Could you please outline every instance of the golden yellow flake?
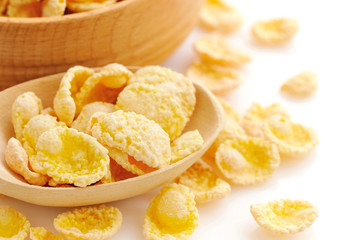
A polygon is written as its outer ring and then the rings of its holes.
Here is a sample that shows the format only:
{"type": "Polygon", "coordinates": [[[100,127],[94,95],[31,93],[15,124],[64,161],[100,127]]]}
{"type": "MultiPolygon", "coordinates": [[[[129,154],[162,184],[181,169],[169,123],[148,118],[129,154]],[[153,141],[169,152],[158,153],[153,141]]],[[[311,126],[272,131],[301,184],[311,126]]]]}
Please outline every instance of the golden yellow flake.
{"type": "Polygon", "coordinates": [[[239,86],[242,83],[243,79],[242,75],[239,69],[233,67],[217,65],[213,64],[203,61],[196,61],[186,70],[186,76],[194,81],[199,83],[205,86],[211,91],[216,94],[223,94],[233,90],[239,86]]]}
{"type": "Polygon", "coordinates": [[[278,200],[266,203],[260,203],[251,205],[250,210],[254,218],[258,224],[266,229],[279,234],[283,234],[296,233],[304,230],[313,224],[313,223],[318,216],[318,211],[310,202],[302,200],[278,200]]]}
{"type": "Polygon", "coordinates": [[[100,205],[98,206],[84,207],[72,210],[58,215],[54,220],[54,228],[68,239],[95,240],[107,239],[114,235],[120,228],[122,223],[122,215],[120,211],[116,208],[110,206],[100,205]]]}
{"type": "Polygon", "coordinates": [[[40,227],[31,227],[30,230],[30,240],[62,240],[64,239],[62,236],[53,234],[51,231],[44,229],[46,228],[40,227]]]}
{"type": "Polygon", "coordinates": [[[196,151],[202,146],[204,142],[202,137],[198,130],[192,130],[194,131],[189,131],[184,133],[179,137],[172,142],[171,145],[171,159],[170,164],[174,163],[186,157],[196,151]]]}
{"type": "Polygon", "coordinates": [[[60,16],[64,15],[66,7],[66,0],[44,0],[42,6],[42,17],[60,16]]]}
{"type": "Polygon", "coordinates": [[[71,11],[75,13],[79,12],[83,12],[92,10],[104,7],[115,3],[117,1],[115,0],[67,0],[67,8],[71,10],[71,11]]]}
{"type": "Polygon", "coordinates": [[[30,227],[30,223],[29,222],[24,215],[14,208],[9,206],[0,206],[0,239],[4,239],[25,240],[28,235],[30,227]]]}
{"type": "Polygon", "coordinates": [[[253,103],[244,116],[243,120],[241,125],[247,134],[248,135],[253,137],[264,138],[263,127],[264,121],[272,116],[276,115],[280,115],[284,117],[285,118],[290,118],[290,117],[287,111],[279,104],[272,104],[266,107],[262,107],[261,105],[257,103],[253,103]]]}
{"type": "Polygon", "coordinates": [[[262,182],[269,178],[279,166],[280,162],[280,157],[276,145],[264,140],[258,138],[244,137],[226,141],[218,147],[215,157],[215,162],[218,169],[226,179],[236,184],[245,185],[262,182]]]}
{"type": "Polygon", "coordinates": [[[157,66],[150,66],[140,69],[135,73],[134,78],[130,79],[129,83],[119,95],[117,101],[117,107],[125,111],[134,112],[143,115],[159,124],[169,135],[171,142],[180,135],[192,114],[196,103],[195,94],[195,89],[191,80],[183,75],[166,68],[157,66]]]}
{"type": "Polygon", "coordinates": [[[78,114],[85,105],[92,102],[98,101],[102,102],[115,103],[118,95],[122,89],[127,83],[129,79],[133,76],[133,73],[131,72],[121,64],[113,63],[105,66],[98,72],[93,75],[86,80],[75,97],[76,109],[76,114],[78,114]]]}
{"type": "Polygon", "coordinates": [[[167,240],[165,239],[180,240],[187,239],[193,232],[198,225],[199,219],[198,211],[197,210],[193,192],[186,186],[174,183],[173,184],[167,185],[162,188],[160,192],[151,202],[146,212],[143,228],[143,233],[146,240],[167,240]]]}
{"type": "Polygon", "coordinates": [[[265,21],[261,21],[253,24],[251,31],[254,38],[259,42],[263,44],[270,45],[274,45],[283,44],[290,41],[294,37],[298,31],[299,27],[297,20],[289,18],[276,18],[278,19],[273,19],[265,21]]]}
{"type": "Polygon", "coordinates": [[[25,92],[17,97],[12,106],[12,122],[13,124],[16,137],[18,140],[23,141],[23,130],[28,121],[33,117],[40,114],[42,110],[42,104],[40,99],[32,92],[25,92]]]}
{"type": "Polygon", "coordinates": [[[210,31],[215,31],[213,30],[219,31],[223,33],[231,33],[237,31],[241,24],[242,20],[240,15],[237,10],[228,5],[224,0],[206,0],[200,14],[200,26],[210,31]]]}
{"type": "Polygon", "coordinates": [[[274,115],[267,120],[263,126],[263,131],[266,139],[277,145],[277,147],[281,155],[285,157],[296,157],[304,155],[312,151],[318,144],[318,137],[315,131],[310,128],[297,123],[293,123],[291,120],[280,115],[274,115]]]}
{"type": "Polygon", "coordinates": [[[81,87],[88,78],[94,74],[94,70],[81,66],[75,66],[67,70],[65,74],[62,79],[58,90],[54,99],[54,109],[56,113],[59,118],[59,120],[65,123],[69,126],[74,119],[76,112],[75,96],[79,92],[81,87]]]}
{"type": "Polygon", "coordinates": [[[281,87],[281,91],[291,96],[296,97],[307,97],[311,95],[316,91],[318,83],[317,82],[317,76],[314,72],[310,71],[305,71],[287,80],[281,87]]]}
{"type": "Polygon", "coordinates": [[[203,61],[223,66],[240,66],[245,63],[251,60],[250,56],[242,51],[236,47],[228,43],[227,39],[221,35],[217,34],[209,34],[211,35],[206,35],[198,39],[194,44],[194,49],[199,55],[203,61]]]}
{"type": "Polygon", "coordinates": [[[44,132],[38,139],[36,147],[37,155],[37,160],[41,168],[41,173],[49,176],[57,182],[63,183],[74,184],[75,186],[84,187],[100,180],[107,172],[109,163],[108,150],[101,145],[95,138],[74,129],[61,127],[57,127],[44,132]]]}
{"type": "Polygon", "coordinates": [[[217,176],[217,175],[204,161],[200,159],[195,163],[186,171],[184,172],[174,180],[174,182],[180,184],[184,185],[188,187],[192,190],[195,195],[195,201],[198,203],[202,203],[211,201],[216,199],[220,199],[226,197],[230,193],[231,189],[230,185],[225,181],[217,176]]]}
{"type": "Polygon", "coordinates": [[[126,169],[140,176],[140,172],[133,172],[124,165],[122,165],[120,161],[130,161],[134,163],[142,163],[152,168],[157,169],[169,165],[171,156],[170,140],[168,135],[158,124],[142,115],[131,112],[126,112],[119,110],[115,112],[107,114],[103,114],[99,121],[94,123],[91,129],[92,135],[97,138],[99,142],[109,149],[111,157],[126,169]],[[121,156],[120,158],[112,154],[113,153],[113,149],[118,150],[121,156]]]}
{"type": "Polygon", "coordinates": [[[10,138],[6,147],[5,152],[5,160],[7,164],[13,171],[22,176],[23,176],[26,181],[31,184],[43,186],[44,185],[48,182],[49,178],[47,176],[34,172],[29,169],[28,162],[29,162],[27,153],[26,152],[19,141],[18,140],[14,138],[10,138]]]}

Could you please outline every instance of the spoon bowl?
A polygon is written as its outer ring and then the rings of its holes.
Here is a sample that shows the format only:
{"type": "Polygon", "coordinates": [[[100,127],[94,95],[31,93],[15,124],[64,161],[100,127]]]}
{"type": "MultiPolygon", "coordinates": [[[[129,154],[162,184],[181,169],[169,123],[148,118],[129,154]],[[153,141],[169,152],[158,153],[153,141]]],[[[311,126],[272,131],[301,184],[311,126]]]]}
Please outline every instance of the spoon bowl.
{"type": "Polygon", "coordinates": [[[5,161],[5,150],[8,140],[15,135],[11,121],[11,108],[13,103],[17,96],[27,91],[32,91],[42,100],[44,108],[51,106],[54,97],[59,85],[61,79],[64,73],[61,73],[29,81],[12,87],[0,92],[0,109],[2,110],[0,114],[0,193],[27,202],[39,205],[48,206],[80,206],[103,203],[133,197],[151,190],[175,178],[192,165],[195,161],[199,159],[215,140],[223,126],[224,115],[222,107],[212,93],[199,84],[195,83],[197,101],[194,112],[184,131],[196,129],[200,132],[204,140],[203,146],[198,150],[187,157],[175,163],[163,168],[144,175],[116,182],[89,186],[84,188],[74,187],[51,187],[37,186],[29,184],[20,176],[13,172],[7,165],[5,161]]]}

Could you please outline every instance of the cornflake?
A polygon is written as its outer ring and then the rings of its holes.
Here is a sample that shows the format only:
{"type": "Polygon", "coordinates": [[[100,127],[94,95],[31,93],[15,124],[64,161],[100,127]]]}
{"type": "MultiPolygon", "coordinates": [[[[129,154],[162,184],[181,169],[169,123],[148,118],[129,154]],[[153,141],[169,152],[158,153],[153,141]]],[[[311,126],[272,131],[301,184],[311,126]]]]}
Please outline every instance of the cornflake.
{"type": "Polygon", "coordinates": [[[9,3],[7,9],[7,16],[12,17],[41,17],[41,13],[42,3],[40,0],[9,0],[9,3]]]}
{"type": "Polygon", "coordinates": [[[46,228],[40,227],[31,227],[30,230],[30,240],[62,240],[64,239],[62,236],[53,234],[51,231],[44,229],[46,228]]]}
{"type": "Polygon", "coordinates": [[[116,111],[116,108],[114,104],[103,102],[93,102],[84,106],[81,111],[77,118],[73,122],[71,126],[72,128],[76,129],[81,132],[87,133],[90,129],[90,120],[94,113],[98,112],[109,113],[116,111]]]}
{"type": "Polygon", "coordinates": [[[81,87],[88,78],[93,75],[94,71],[93,69],[88,68],[81,66],[75,66],[67,70],[65,74],[62,79],[58,90],[54,99],[54,109],[60,121],[66,123],[69,127],[74,119],[76,113],[75,96],[79,91],[81,87]]]}
{"type": "Polygon", "coordinates": [[[202,137],[198,130],[192,130],[194,131],[190,131],[186,132],[179,137],[171,143],[171,159],[170,164],[174,163],[188,156],[199,149],[202,146],[204,142],[202,137]]]}
{"type": "Polygon", "coordinates": [[[211,91],[216,94],[223,94],[233,90],[241,84],[243,80],[242,75],[239,69],[231,67],[212,64],[204,61],[196,61],[187,69],[186,76],[195,81],[207,87],[211,91]]]}
{"type": "Polygon", "coordinates": [[[240,66],[245,63],[251,60],[250,56],[241,51],[237,48],[229,44],[226,39],[222,35],[216,34],[211,34],[202,37],[197,40],[194,45],[194,49],[205,62],[221,65],[228,66],[240,66]]]}
{"type": "Polygon", "coordinates": [[[149,167],[153,170],[169,165],[171,156],[170,140],[168,135],[158,124],[142,115],[131,112],[124,112],[121,110],[101,116],[93,125],[91,129],[92,135],[109,150],[109,155],[119,164],[123,166],[126,170],[138,175],[143,174],[149,170],[145,169],[139,169],[142,171],[136,171],[135,168],[149,167]]]}
{"type": "Polygon", "coordinates": [[[160,192],[151,202],[146,212],[143,228],[143,233],[146,240],[155,240],[153,239],[161,240],[172,239],[176,240],[187,239],[193,232],[198,225],[199,219],[198,211],[197,210],[193,192],[186,186],[174,183],[169,185],[165,185],[160,192]]]}
{"type": "Polygon", "coordinates": [[[308,127],[303,126],[303,125],[291,122],[291,120],[280,115],[274,115],[267,120],[263,126],[263,130],[265,138],[277,145],[278,150],[283,157],[296,157],[304,155],[312,151],[318,144],[318,137],[315,131],[308,127]]]}
{"type": "Polygon", "coordinates": [[[122,215],[120,211],[116,208],[111,206],[99,205],[100,206],[84,207],[80,208],[60,214],[54,219],[54,228],[68,239],[81,239],[94,240],[107,239],[114,235],[120,228],[122,223],[122,215]]]}
{"type": "Polygon", "coordinates": [[[277,19],[273,19],[271,20],[258,22],[253,25],[251,30],[254,38],[261,43],[268,45],[272,45],[283,44],[290,41],[294,37],[298,31],[299,27],[297,20],[288,18],[279,18],[277,19]]]}
{"type": "Polygon", "coordinates": [[[211,31],[217,30],[223,33],[231,33],[237,31],[241,24],[242,19],[239,13],[233,8],[226,4],[226,2],[222,0],[206,0],[200,14],[200,25],[204,28],[211,31]]]}
{"type": "Polygon", "coordinates": [[[84,187],[100,180],[106,174],[109,163],[108,151],[94,138],[88,135],[69,128],[57,127],[44,132],[38,139],[36,147],[37,155],[37,160],[41,168],[39,173],[45,174],[53,178],[56,182],[74,184],[75,186],[84,187]]]}
{"type": "Polygon", "coordinates": [[[190,79],[167,68],[156,66],[149,66],[141,69],[136,72],[133,78],[129,80],[128,84],[119,95],[117,101],[117,107],[125,111],[134,112],[143,115],[159,124],[169,135],[171,142],[180,135],[193,112],[196,102],[195,93],[195,89],[190,79]]]}
{"type": "Polygon", "coordinates": [[[42,104],[40,99],[32,92],[25,92],[17,97],[12,106],[12,122],[13,124],[16,137],[18,140],[22,141],[23,135],[23,130],[28,121],[33,117],[40,114],[42,110],[42,104]]]}
{"type": "Polygon", "coordinates": [[[261,139],[248,137],[244,137],[244,138],[228,140],[218,147],[215,157],[215,162],[217,167],[225,178],[235,184],[246,185],[262,182],[269,178],[275,170],[279,167],[280,161],[280,157],[276,145],[272,144],[269,142],[261,139]]]}
{"type": "Polygon", "coordinates": [[[290,117],[287,111],[279,104],[273,104],[263,108],[261,105],[257,103],[253,103],[244,116],[243,120],[241,125],[247,134],[248,135],[253,137],[264,138],[263,127],[263,125],[264,121],[274,115],[280,115],[284,117],[285,118],[290,118],[290,117]]]}
{"type": "Polygon", "coordinates": [[[198,203],[202,203],[211,201],[217,199],[221,199],[225,197],[230,193],[231,189],[230,185],[225,181],[217,176],[213,170],[202,160],[199,160],[191,166],[186,172],[184,172],[174,180],[174,182],[180,184],[184,185],[188,187],[192,190],[195,195],[195,201],[198,203]]]}
{"type": "Polygon", "coordinates": [[[66,0],[44,0],[42,6],[42,17],[60,16],[64,15],[65,10],[66,6],[66,0]]]}
{"type": "Polygon", "coordinates": [[[24,215],[14,208],[9,206],[0,206],[0,238],[3,239],[25,240],[28,235],[30,226],[29,222],[24,215]]]}
{"type": "Polygon", "coordinates": [[[303,98],[301,97],[306,97],[311,95],[316,91],[317,87],[317,76],[314,72],[310,71],[305,71],[291,78],[284,83],[281,87],[281,91],[291,96],[298,97],[303,98]]]}
{"type": "Polygon", "coordinates": [[[5,150],[5,159],[8,166],[15,172],[20,175],[24,177],[24,178],[28,183],[41,186],[45,185],[48,181],[49,179],[48,177],[38,173],[31,171],[28,166],[28,157],[25,150],[24,149],[21,144],[18,140],[12,137],[9,140],[5,150]]]}
{"type": "Polygon", "coordinates": [[[112,4],[116,2],[116,0],[99,0],[101,1],[95,0],[67,0],[67,8],[71,10],[71,11],[75,13],[79,12],[83,12],[92,10],[104,7],[112,4]]]}
{"type": "Polygon", "coordinates": [[[279,234],[285,234],[301,232],[313,224],[313,223],[318,216],[318,212],[316,208],[308,201],[296,200],[285,200],[281,199],[283,200],[274,201],[267,203],[260,203],[251,205],[250,210],[254,218],[258,224],[266,229],[279,234]]]}
{"type": "Polygon", "coordinates": [[[36,145],[37,141],[41,134],[53,128],[60,127],[67,127],[63,122],[58,122],[56,118],[49,115],[40,114],[34,117],[26,124],[24,128],[23,133],[24,148],[29,158],[29,162],[32,169],[36,172],[41,172],[40,167],[38,162],[36,158],[36,145]]]}
{"type": "Polygon", "coordinates": [[[105,66],[98,72],[93,75],[86,80],[75,97],[76,109],[76,114],[78,114],[84,105],[93,102],[98,101],[102,102],[115,103],[118,95],[122,89],[127,83],[129,79],[133,76],[133,73],[131,72],[121,64],[114,63],[105,66]]]}

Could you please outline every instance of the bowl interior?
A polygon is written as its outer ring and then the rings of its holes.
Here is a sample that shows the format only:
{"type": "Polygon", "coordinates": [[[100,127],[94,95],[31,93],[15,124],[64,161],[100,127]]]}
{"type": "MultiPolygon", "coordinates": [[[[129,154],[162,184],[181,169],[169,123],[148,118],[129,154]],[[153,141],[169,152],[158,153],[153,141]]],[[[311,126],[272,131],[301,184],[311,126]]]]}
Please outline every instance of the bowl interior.
{"type": "Polygon", "coordinates": [[[51,206],[79,206],[113,201],[127,198],[141,194],[157,187],[173,179],[193,164],[196,160],[200,158],[213,142],[222,128],[224,115],[222,108],[214,96],[202,86],[195,83],[197,103],[193,114],[184,131],[198,129],[204,139],[204,143],[201,149],[180,161],[154,172],[133,178],[113,183],[95,185],[84,188],[76,188],[42,187],[31,185],[25,182],[22,177],[10,170],[5,161],[4,156],[5,148],[8,140],[15,135],[11,121],[11,110],[12,104],[18,95],[27,91],[32,91],[43,100],[43,108],[52,106],[53,98],[58,88],[63,73],[37,79],[20,84],[0,92],[0,107],[2,110],[0,114],[0,193],[28,202],[40,205],[51,206]]]}

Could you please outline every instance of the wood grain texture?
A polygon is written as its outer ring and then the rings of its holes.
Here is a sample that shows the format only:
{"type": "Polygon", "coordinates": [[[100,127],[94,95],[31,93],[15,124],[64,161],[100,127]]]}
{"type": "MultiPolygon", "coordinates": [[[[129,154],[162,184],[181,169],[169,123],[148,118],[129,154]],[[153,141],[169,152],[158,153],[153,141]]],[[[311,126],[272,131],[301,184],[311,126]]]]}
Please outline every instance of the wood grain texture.
{"type": "Polygon", "coordinates": [[[38,77],[66,71],[70,67],[76,65],[82,65],[90,67],[102,66],[112,62],[117,62],[127,65],[143,66],[153,64],[161,64],[183,41],[198,21],[198,16],[203,0],[125,0],[108,7],[88,12],[72,14],[60,17],[38,18],[14,18],[0,17],[0,90],[24,81],[38,77]]]}
{"type": "Polygon", "coordinates": [[[204,140],[202,148],[178,162],[151,173],[118,182],[91,186],[84,188],[62,188],[42,187],[31,185],[25,182],[23,178],[9,169],[4,158],[4,154],[7,142],[14,134],[13,127],[11,121],[11,110],[12,104],[18,95],[27,91],[32,91],[42,99],[44,107],[50,107],[63,74],[56,74],[27,82],[17,85],[0,92],[0,107],[2,110],[0,114],[0,193],[28,202],[39,205],[52,206],[78,206],[108,202],[127,198],[141,194],[157,187],[173,179],[184,171],[203,155],[213,142],[218,135],[223,126],[224,116],[222,107],[212,93],[200,85],[195,83],[197,100],[195,110],[184,131],[198,129],[204,140]]]}

